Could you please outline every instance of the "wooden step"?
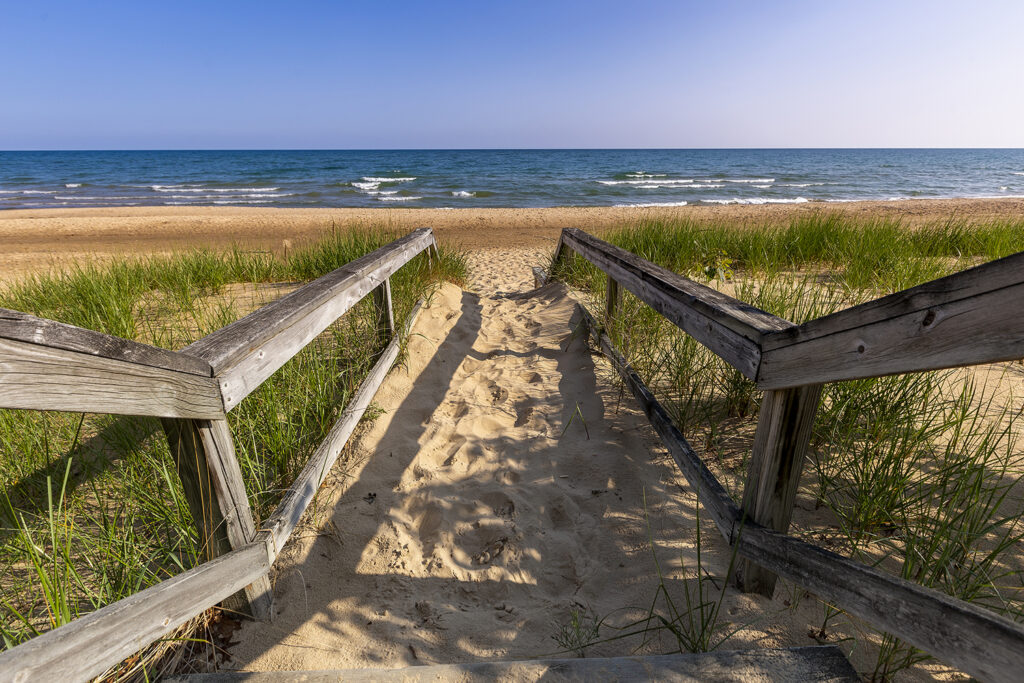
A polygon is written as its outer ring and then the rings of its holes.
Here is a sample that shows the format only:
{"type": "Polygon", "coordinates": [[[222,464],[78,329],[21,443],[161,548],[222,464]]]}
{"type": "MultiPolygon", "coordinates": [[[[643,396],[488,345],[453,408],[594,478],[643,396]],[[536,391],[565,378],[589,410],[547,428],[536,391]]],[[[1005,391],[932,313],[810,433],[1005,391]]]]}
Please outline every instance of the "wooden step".
{"type": "Polygon", "coordinates": [[[312,671],[243,672],[189,675],[165,679],[179,683],[332,683],[343,681],[359,683],[372,681],[413,683],[443,681],[473,682],[496,681],[623,681],[717,682],[750,681],[855,682],[859,680],[854,670],[840,650],[833,646],[808,647],[649,656],[480,662],[420,666],[396,669],[364,669],[312,671]]]}

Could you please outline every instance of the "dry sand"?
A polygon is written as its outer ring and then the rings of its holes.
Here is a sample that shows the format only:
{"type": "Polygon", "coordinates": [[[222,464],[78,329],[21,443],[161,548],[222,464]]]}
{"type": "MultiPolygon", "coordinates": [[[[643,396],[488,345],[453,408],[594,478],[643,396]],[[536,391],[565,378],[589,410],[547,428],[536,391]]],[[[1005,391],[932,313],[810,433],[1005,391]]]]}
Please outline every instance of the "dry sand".
{"type": "Polygon", "coordinates": [[[637,218],[686,217],[701,221],[728,220],[739,226],[781,221],[815,211],[832,211],[881,217],[900,217],[910,224],[960,217],[981,220],[1024,216],[1024,199],[961,200],[919,200],[748,206],[693,206],[653,209],[603,207],[587,208],[495,209],[285,209],[214,207],[145,207],[0,211],[0,281],[9,281],[21,275],[87,256],[98,258],[137,253],[162,253],[201,246],[225,249],[234,245],[249,249],[281,251],[315,237],[334,226],[381,224],[401,229],[432,226],[441,240],[458,243],[470,249],[487,248],[552,247],[562,227],[580,227],[594,233],[637,218]]]}
{"type": "MultiPolygon", "coordinates": [[[[318,501],[280,557],[272,574],[277,612],[273,623],[244,623],[222,670],[314,670],[348,668],[396,668],[423,664],[535,658],[562,650],[554,637],[571,619],[572,610],[605,619],[601,633],[605,639],[646,613],[658,588],[655,552],[675,603],[685,605],[685,590],[694,590],[696,502],[645,419],[602,358],[592,355],[576,329],[576,300],[558,283],[531,292],[529,267],[543,262],[547,251],[492,249],[471,254],[474,277],[470,292],[446,284],[423,312],[411,338],[406,365],[391,373],[374,400],[383,412],[361,436],[327,482],[318,501]]],[[[824,640],[816,640],[825,609],[801,589],[782,583],[773,600],[729,590],[718,622],[728,631],[738,629],[723,649],[805,646],[852,636],[859,627],[844,619],[834,619],[824,640]]],[[[703,517],[703,571],[721,586],[729,561],[728,550],[712,525],[703,517]]],[[[603,642],[587,649],[588,656],[636,655],[640,638],[603,642]]],[[[679,647],[662,631],[638,651],[660,653],[679,647]]],[[[861,670],[872,670],[871,649],[861,646],[850,659],[861,670]]],[[[944,667],[932,663],[909,680],[944,674],[944,667]]],[[[802,495],[797,508],[813,509],[813,502],[802,495]]]]}
{"type": "MultiPolygon", "coordinates": [[[[502,658],[530,658],[561,649],[551,637],[575,607],[603,615],[618,609],[617,620],[638,616],[657,588],[644,519],[644,493],[658,511],[668,504],[671,514],[654,514],[656,530],[666,525],[673,545],[693,534],[670,462],[659,455],[644,417],[620,402],[615,386],[600,381],[582,338],[573,335],[574,302],[558,284],[528,296],[508,292],[527,282],[531,253],[493,251],[476,259],[476,292],[445,285],[422,314],[410,342],[407,365],[390,375],[374,401],[385,411],[360,438],[349,460],[295,542],[289,544],[274,573],[277,616],[272,624],[245,624],[228,667],[255,670],[402,666],[502,658]]],[[[620,653],[621,646],[602,649],[620,653]]]]}

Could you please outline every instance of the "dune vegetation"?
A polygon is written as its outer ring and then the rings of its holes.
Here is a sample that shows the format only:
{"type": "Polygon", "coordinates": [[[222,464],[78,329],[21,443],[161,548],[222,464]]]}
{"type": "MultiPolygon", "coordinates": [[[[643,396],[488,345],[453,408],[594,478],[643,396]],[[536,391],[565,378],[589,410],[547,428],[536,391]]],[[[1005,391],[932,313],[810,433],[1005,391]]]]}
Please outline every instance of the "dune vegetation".
{"type": "MultiPolygon", "coordinates": [[[[810,462],[805,466],[801,491],[815,510],[806,514],[798,508],[790,533],[918,583],[979,604],[1016,620],[1024,620],[1024,565],[1020,550],[1024,498],[1019,482],[1022,471],[1020,396],[1011,396],[1006,388],[1024,376],[1024,367],[1018,362],[826,384],[813,431],[810,462]]],[[[954,220],[911,228],[895,220],[863,219],[848,215],[821,213],[793,219],[789,224],[738,228],[732,225],[661,219],[635,223],[602,235],[612,243],[787,320],[799,323],[1024,249],[1024,220],[982,223],[954,220]]],[[[761,396],[752,382],[630,294],[626,293],[607,332],[673,416],[681,430],[739,503],[761,396]]],[[[928,657],[887,634],[856,635],[871,629],[862,623],[837,628],[846,616],[835,606],[823,605],[819,641],[877,650],[872,679],[886,679],[928,657]]],[[[556,267],[556,275],[588,293],[595,311],[603,309],[607,276],[572,252],[556,267]]],[[[797,604],[801,591],[781,585],[776,594],[787,591],[797,604]]]]}
{"type": "MultiPolygon", "coordinates": [[[[0,534],[0,633],[8,648],[156,583],[202,561],[201,548],[163,431],[155,418],[0,409],[0,534]]],[[[119,260],[99,265],[87,262],[65,271],[34,276],[0,291],[0,306],[176,350],[235,320],[287,292],[399,237],[386,229],[366,228],[334,233],[282,257],[237,249],[225,253],[199,250],[167,256],[119,260]]],[[[257,522],[269,514],[343,409],[382,349],[371,301],[367,298],[292,359],[228,415],[250,502],[257,522]]],[[[432,267],[422,254],[391,277],[396,321],[404,320],[418,298],[428,297],[441,280],[465,282],[466,264],[463,253],[442,246],[432,267]]],[[[204,657],[211,653],[213,610],[184,628],[175,639],[156,644],[114,673],[110,678],[153,677],[186,655],[204,657]]]]}

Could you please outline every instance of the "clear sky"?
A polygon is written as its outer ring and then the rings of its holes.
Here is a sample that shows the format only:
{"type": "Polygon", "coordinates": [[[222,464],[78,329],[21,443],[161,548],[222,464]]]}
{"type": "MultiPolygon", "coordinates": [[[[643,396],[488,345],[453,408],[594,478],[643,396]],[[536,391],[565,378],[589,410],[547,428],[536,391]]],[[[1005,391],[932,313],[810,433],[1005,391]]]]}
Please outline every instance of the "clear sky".
{"type": "Polygon", "coordinates": [[[991,146],[1024,147],[1024,0],[750,1],[530,0],[301,2],[186,2],[66,2],[0,0],[0,149],[695,147],[902,147],[991,146]]]}

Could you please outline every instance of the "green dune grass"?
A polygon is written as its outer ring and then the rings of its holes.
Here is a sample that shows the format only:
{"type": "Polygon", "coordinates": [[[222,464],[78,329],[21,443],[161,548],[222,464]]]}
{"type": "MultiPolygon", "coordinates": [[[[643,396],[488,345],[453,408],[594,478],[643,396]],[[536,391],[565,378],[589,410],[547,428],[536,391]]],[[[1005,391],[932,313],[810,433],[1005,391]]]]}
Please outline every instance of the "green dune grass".
{"type": "MultiPolygon", "coordinates": [[[[201,561],[199,543],[159,421],[149,418],[0,409],[0,535],[0,632],[7,648],[156,583],[201,561]]],[[[227,253],[198,250],[171,256],[78,265],[65,272],[33,276],[0,292],[0,306],[164,347],[178,349],[293,289],[400,237],[382,228],[333,233],[283,258],[238,250],[227,253]]],[[[381,350],[371,301],[365,300],[339,320],[278,371],[228,415],[246,487],[257,522],[269,514],[342,411],[381,350]]],[[[428,297],[441,280],[465,282],[467,261],[461,252],[442,246],[432,268],[421,254],[391,277],[396,321],[404,320],[418,298],[428,297]]],[[[111,675],[112,679],[155,676],[186,648],[211,639],[202,629],[210,614],[180,632],[178,642],[156,644],[142,657],[111,675]]]]}

